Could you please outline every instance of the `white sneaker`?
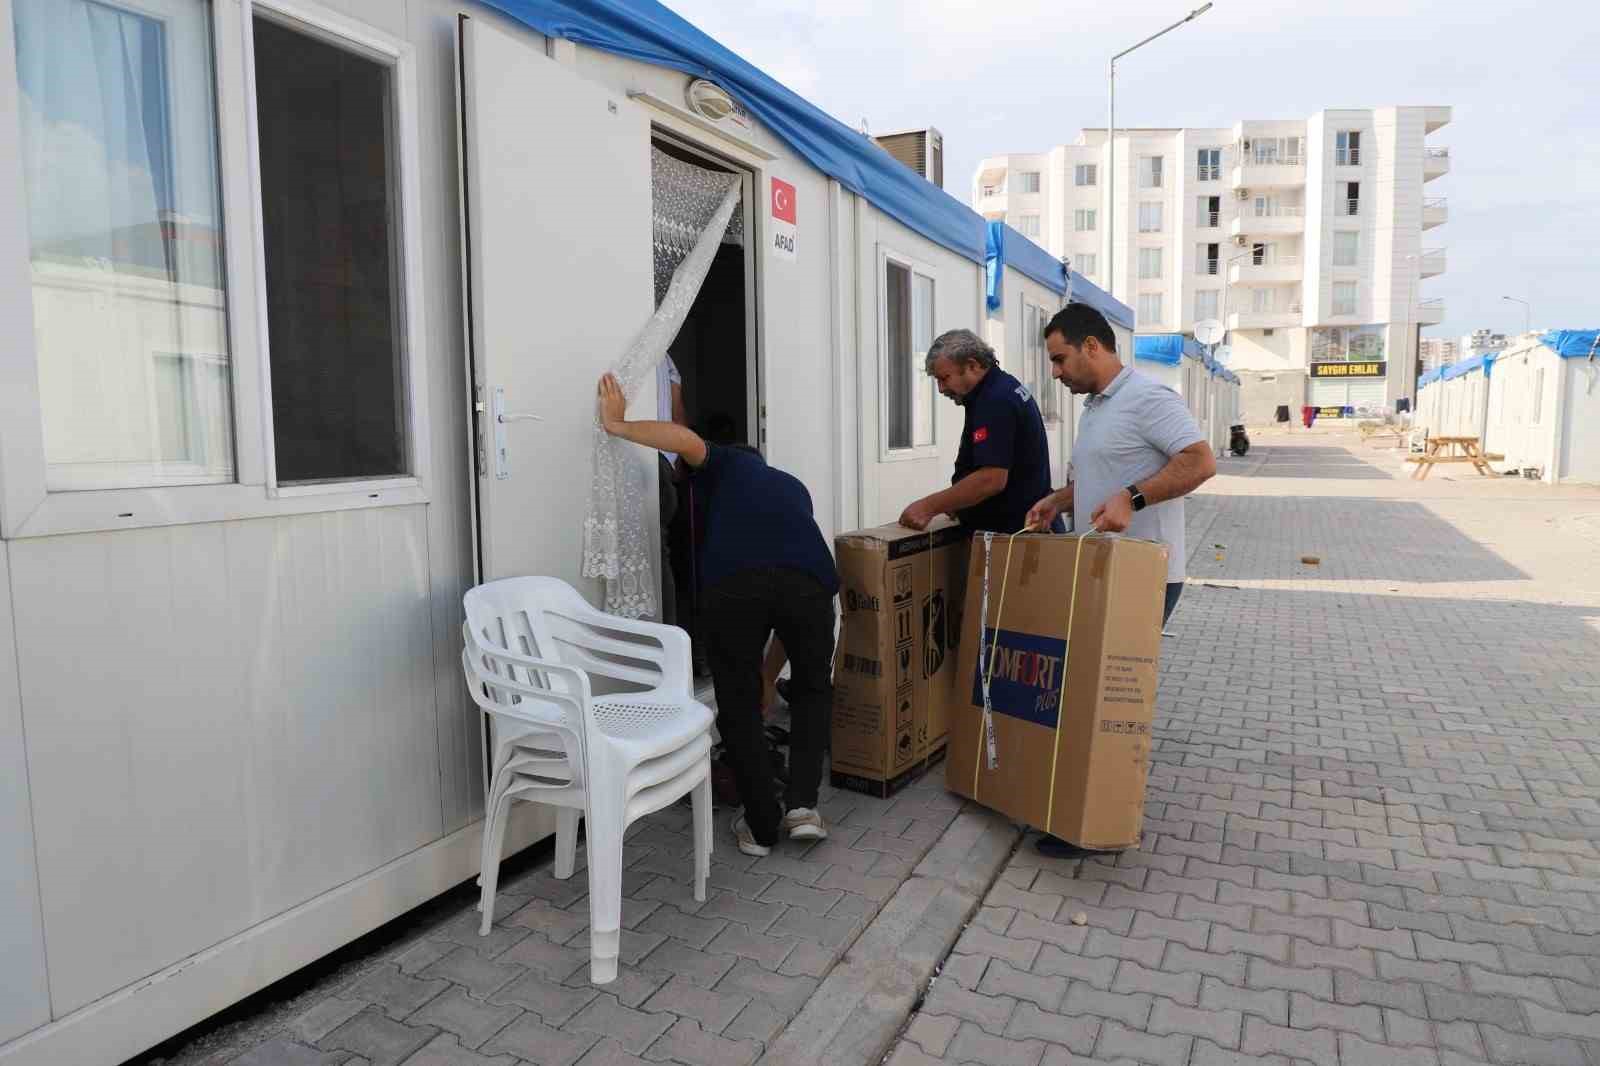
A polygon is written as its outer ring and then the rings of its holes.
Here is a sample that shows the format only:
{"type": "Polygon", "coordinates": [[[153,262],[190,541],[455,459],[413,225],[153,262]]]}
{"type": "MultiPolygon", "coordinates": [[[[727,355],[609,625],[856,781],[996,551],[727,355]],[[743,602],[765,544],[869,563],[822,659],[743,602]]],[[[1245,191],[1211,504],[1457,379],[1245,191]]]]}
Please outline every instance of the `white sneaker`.
{"type": "Polygon", "coordinates": [[[734,819],[732,823],[732,830],[735,836],[738,849],[743,854],[756,857],[761,857],[770,854],[771,848],[756,841],[742,811],[734,819]]]}
{"type": "Polygon", "coordinates": [[[780,831],[786,832],[791,840],[802,841],[813,841],[827,838],[828,830],[819,812],[810,808],[793,808],[785,814],[780,825],[780,831]]]}

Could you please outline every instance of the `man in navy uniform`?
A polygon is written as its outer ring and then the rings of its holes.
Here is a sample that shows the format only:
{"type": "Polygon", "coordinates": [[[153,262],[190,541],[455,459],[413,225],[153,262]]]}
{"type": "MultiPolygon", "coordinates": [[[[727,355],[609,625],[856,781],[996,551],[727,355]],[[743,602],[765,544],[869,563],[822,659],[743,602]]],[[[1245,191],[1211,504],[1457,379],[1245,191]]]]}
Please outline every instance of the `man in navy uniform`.
{"type": "MultiPolygon", "coordinates": [[[[937,337],[926,355],[926,372],[936,379],[940,393],[965,409],[965,422],[951,486],[916,501],[906,507],[898,522],[903,526],[922,531],[939,514],[952,514],[968,531],[1017,532],[1025,525],[1030,508],[1050,491],[1051,475],[1046,430],[1037,402],[1025,385],[999,367],[994,350],[970,330],[954,329],[937,337]]],[[[1059,521],[1051,527],[1060,532],[1059,521]]]]}

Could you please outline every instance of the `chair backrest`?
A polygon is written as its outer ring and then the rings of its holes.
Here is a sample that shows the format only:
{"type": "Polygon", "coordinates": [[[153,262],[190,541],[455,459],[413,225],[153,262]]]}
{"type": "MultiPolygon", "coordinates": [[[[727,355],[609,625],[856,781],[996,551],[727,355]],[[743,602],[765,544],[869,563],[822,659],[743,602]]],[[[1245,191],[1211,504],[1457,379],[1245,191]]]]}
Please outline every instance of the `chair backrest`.
{"type": "Polygon", "coordinates": [[[486,712],[507,714],[570,736],[582,751],[590,690],[587,676],[580,670],[564,664],[546,618],[543,601],[571,587],[555,579],[520,578],[473,587],[464,595],[463,666],[472,696],[486,712]]]}

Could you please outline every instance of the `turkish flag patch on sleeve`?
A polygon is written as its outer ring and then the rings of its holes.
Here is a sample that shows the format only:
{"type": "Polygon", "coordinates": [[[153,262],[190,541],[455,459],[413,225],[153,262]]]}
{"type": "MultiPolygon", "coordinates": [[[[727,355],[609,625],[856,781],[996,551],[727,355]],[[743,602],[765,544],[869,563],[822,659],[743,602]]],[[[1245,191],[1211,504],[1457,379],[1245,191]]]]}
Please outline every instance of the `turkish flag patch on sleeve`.
{"type": "Polygon", "coordinates": [[[982,443],[986,441],[989,435],[987,427],[979,427],[973,431],[971,439],[974,444],[982,443]]]}

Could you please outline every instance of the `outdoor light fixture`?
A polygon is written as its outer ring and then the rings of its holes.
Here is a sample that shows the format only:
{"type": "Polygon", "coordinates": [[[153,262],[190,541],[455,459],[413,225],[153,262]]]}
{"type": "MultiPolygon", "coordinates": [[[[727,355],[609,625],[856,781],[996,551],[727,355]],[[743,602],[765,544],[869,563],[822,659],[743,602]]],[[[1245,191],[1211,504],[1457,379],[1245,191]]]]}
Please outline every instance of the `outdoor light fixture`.
{"type": "Polygon", "coordinates": [[[720,122],[735,112],[736,106],[730,95],[714,83],[704,79],[694,79],[689,84],[686,91],[686,101],[691,110],[702,117],[714,122],[720,122]]]}

